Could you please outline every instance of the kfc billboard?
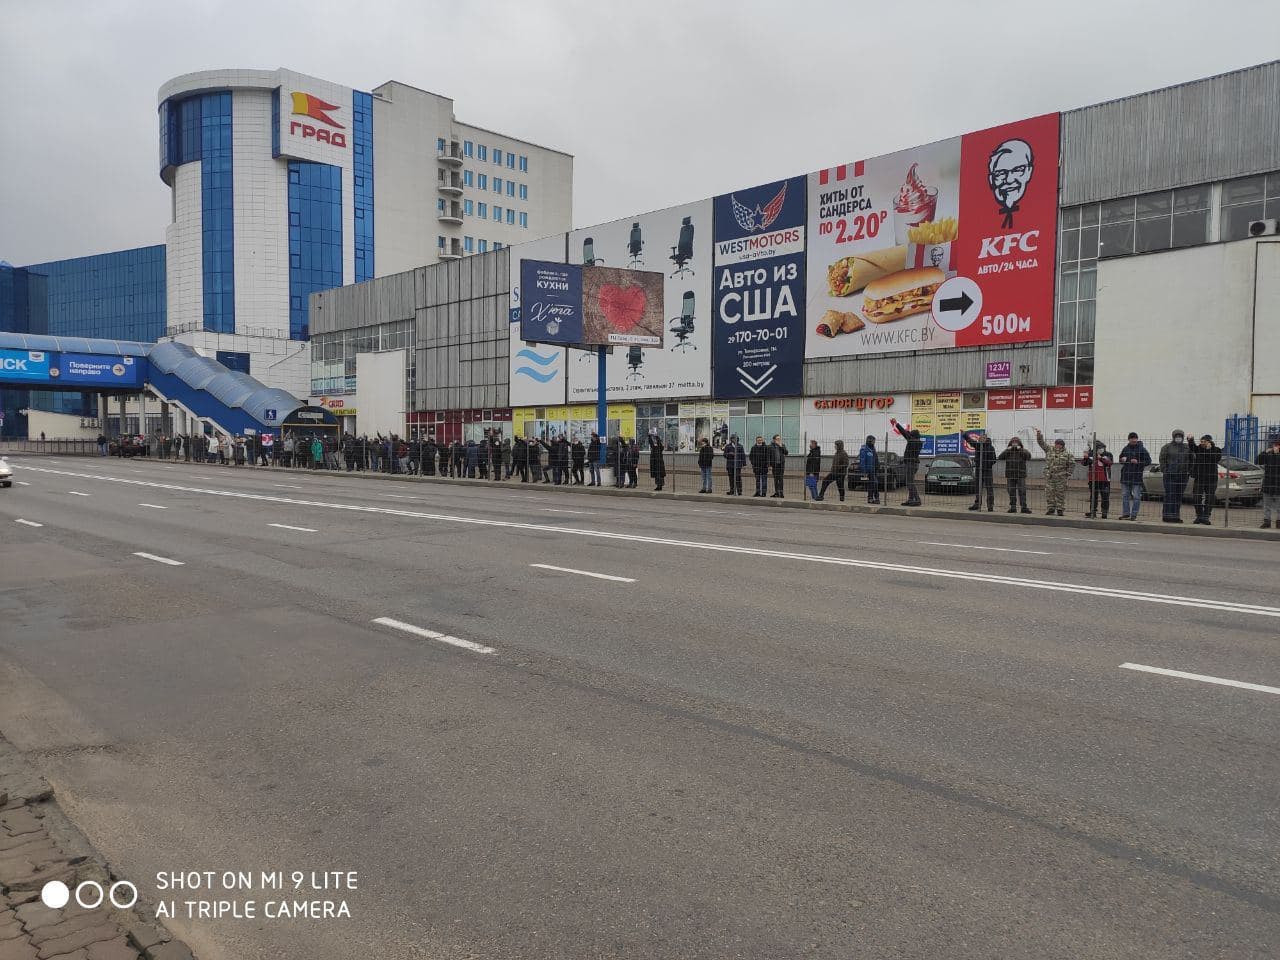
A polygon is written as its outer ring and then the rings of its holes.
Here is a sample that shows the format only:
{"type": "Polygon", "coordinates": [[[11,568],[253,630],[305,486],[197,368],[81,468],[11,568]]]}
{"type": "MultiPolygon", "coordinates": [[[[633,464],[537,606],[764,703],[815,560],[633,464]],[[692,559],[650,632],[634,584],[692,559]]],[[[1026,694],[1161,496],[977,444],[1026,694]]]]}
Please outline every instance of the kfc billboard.
{"type": "Polygon", "coordinates": [[[1052,340],[1059,141],[1059,115],[1049,114],[885,156],[852,162],[809,175],[806,359],[1052,340]]]}

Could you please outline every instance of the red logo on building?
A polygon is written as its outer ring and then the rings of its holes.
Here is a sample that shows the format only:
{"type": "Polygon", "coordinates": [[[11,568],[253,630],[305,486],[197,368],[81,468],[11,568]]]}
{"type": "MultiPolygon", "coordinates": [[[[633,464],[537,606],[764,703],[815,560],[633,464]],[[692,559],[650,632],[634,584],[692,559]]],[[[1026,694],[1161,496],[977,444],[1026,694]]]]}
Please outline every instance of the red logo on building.
{"type": "MultiPolygon", "coordinates": [[[[338,105],[327,102],[313,95],[296,91],[291,93],[293,114],[310,118],[328,126],[343,130],[344,125],[336,121],[328,113],[341,109],[338,105]]],[[[304,139],[311,139],[342,148],[346,147],[345,134],[314,126],[310,124],[294,120],[290,122],[290,135],[299,135],[304,139]]]]}

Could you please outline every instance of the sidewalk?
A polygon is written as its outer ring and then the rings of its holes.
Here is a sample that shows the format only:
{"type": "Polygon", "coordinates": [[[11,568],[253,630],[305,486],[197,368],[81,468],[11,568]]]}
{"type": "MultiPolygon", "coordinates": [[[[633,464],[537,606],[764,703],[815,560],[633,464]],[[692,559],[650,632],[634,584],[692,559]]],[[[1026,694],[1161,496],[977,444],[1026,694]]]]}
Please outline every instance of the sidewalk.
{"type": "MultiPolygon", "coordinates": [[[[93,909],[80,908],[73,897],[77,884],[93,880],[106,889],[116,879],[87,841],[63,815],[49,786],[7,741],[0,737],[0,960],[191,960],[192,955],[184,943],[172,939],[162,927],[145,919],[137,910],[115,910],[104,897],[104,906],[93,909]],[[72,892],[72,901],[63,909],[52,909],[41,903],[41,889],[50,881],[62,881],[72,892]]],[[[97,893],[85,891],[85,900],[97,899],[97,893]]]]}

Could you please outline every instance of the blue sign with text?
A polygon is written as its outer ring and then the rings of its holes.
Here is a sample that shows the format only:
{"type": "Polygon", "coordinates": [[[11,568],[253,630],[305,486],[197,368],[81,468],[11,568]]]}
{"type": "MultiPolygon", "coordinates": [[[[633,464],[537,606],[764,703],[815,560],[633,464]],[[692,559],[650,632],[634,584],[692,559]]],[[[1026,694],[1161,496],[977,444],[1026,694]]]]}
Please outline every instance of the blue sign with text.
{"type": "Polygon", "coordinates": [[[530,260],[522,260],[520,274],[520,313],[521,339],[529,343],[578,344],[583,340],[584,319],[582,297],[582,270],[580,265],[530,260]]]}
{"type": "Polygon", "coordinates": [[[81,385],[93,387],[137,388],[141,386],[144,380],[143,369],[146,360],[131,356],[111,356],[71,353],[60,353],[49,371],[55,382],[68,385],[81,385]]]}
{"type": "Polygon", "coordinates": [[[802,393],[805,331],[805,271],[806,177],[798,177],[715,197],[714,202],[714,259],[713,290],[714,396],[718,399],[798,395],[802,393]]]}
{"type": "Polygon", "coordinates": [[[5,349],[0,349],[0,381],[30,381],[47,382],[49,378],[51,354],[47,352],[5,349]]]}

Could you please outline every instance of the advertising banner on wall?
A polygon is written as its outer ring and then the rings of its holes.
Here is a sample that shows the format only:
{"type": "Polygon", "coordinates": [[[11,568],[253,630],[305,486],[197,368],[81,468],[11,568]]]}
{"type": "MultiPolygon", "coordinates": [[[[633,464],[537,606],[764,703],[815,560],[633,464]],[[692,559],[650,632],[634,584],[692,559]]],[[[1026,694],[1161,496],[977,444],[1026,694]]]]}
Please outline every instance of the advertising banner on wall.
{"type": "Polygon", "coordinates": [[[521,287],[523,298],[520,314],[521,335],[526,342],[586,346],[634,345],[662,348],[664,326],[664,278],[662,273],[621,268],[523,260],[521,264],[521,287]]]}
{"type": "Polygon", "coordinates": [[[566,391],[566,350],[562,347],[523,341],[521,334],[522,312],[522,264],[529,261],[565,263],[566,235],[560,234],[509,247],[509,281],[510,285],[509,402],[511,406],[528,406],[564,403],[566,391]]]}
{"type": "Polygon", "coordinates": [[[109,356],[67,353],[57,355],[49,371],[51,377],[58,383],[103,388],[119,387],[126,388],[140,387],[144,381],[145,359],[128,356],[109,356]]]}
{"type": "Polygon", "coordinates": [[[33,351],[6,349],[0,349],[0,381],[48,381],[50,373],[50,362],[51,354],[41,351],[33,351]]]}
{"type": "Polygon", "coordinates": [[[520,311],[520,329],[522,338],[527,342],[540,343],[577,344],[583,341],[582,267],[576,265],[535,260],[522,260],[519,265],[522,300],[520,311]]]}
{"type": "Polygon", "coordinates": [[[808,309],[806,359],[1052,340],[1057,201],[1059,116],[1050,114],[891,154],[819,171],[809,176],[807,225],[808,309]]]}
{"type": "Polygon", "coordinates": [[[793,396],[802,393],[805,319],[805,219],[807,178],[797,177],[719,196],[714,201],[714,395],[718,398],[793,396]]]}
{"type": "MultiPolygon", "coordinates": [[[[569,236],[569,262],[636,272],[638,283],[645,273],[662,271],[662,339],[660,347],[633,343],[616,345],[607,357],[608,400],[708,396],[711,391],[712,200],[693,203],[571,232],[569,236]]],[[[569,402],[591,402],[598,395],[596,352],[570,350],[568,362],[569,402]]],[[[590,271],[584,271],[584,299],[590,301],[590,271]]],[[[636,298],[628,293],[629,300],[619,305],[635,313],[636,298]]],[[[656,299],[656,288],[646,295],[646,305],[656,299]]]]}
{"type": "Polygon", "coordinates": [[[353,89],[290,71],[281,71],[283,85],[274,92],[273,119],[276,125],[274,155],[347,166],[351,155],[353,112],[353,89]]]}

